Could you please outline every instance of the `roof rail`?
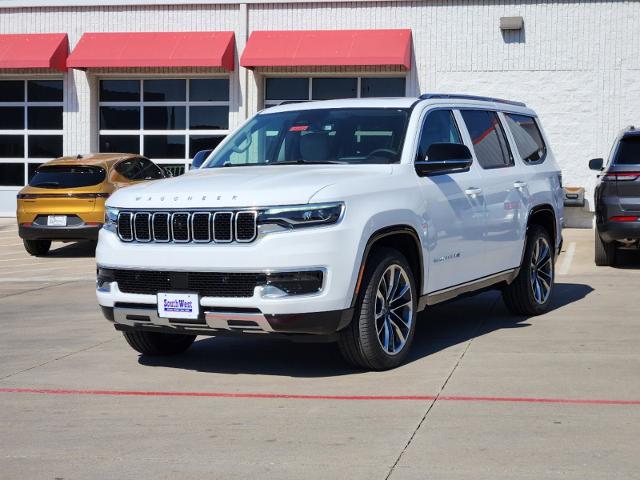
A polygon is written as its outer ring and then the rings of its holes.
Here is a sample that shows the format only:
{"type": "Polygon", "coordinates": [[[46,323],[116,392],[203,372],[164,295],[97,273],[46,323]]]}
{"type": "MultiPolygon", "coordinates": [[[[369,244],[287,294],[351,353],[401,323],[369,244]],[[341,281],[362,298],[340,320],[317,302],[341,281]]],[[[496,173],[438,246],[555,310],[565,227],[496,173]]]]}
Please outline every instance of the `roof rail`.
{"type": "Polygon", "coordinates": [[[430,93],[419,95],[419,99],[423,100],[430,99],[457,99],[470,100],[483,101],[508,104],[516,106],[526,107],[526,104],[522,102],[507,100],[498,98],[479,96],[460,94],[430,93]]]}

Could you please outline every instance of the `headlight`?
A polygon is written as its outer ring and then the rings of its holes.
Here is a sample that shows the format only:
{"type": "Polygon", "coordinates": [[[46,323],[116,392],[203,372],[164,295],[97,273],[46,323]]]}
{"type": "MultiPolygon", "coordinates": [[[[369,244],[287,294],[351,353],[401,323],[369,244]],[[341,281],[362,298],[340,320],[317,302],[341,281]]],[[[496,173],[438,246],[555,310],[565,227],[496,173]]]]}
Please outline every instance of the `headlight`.
{"type": "Polygon", "coordinates": [[[293,229],[334,224],[339,221],[345,208],[343,202],[336,202],[334,203],[301,205],[297,206],[274,207],[263,211],[258,215],[257,222],[259,226],[277,226],[289,229],[293,229]]]}
{"type": "Polygon", "coordinates": [[[103,228],[116,234],[117,228],[117,224],[119,209],[112,207],[107,206],[105,209],[105,220],[103,228]]]}

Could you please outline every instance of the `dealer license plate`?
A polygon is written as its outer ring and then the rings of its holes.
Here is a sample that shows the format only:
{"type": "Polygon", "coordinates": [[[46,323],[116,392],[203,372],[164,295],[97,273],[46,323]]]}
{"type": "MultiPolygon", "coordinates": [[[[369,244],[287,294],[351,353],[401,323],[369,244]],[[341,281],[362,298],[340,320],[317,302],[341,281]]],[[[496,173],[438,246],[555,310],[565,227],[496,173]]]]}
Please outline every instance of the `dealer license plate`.
{"type": "Polygon", "coordinates": [[[47,219],[47,225],[49,226],[53,226],[58,227],[67,225],[67,216],[63,215],[62,216],[58,215],[49,215],[47,219]]]}
{"type": "Polygon", "coordinates": [[[181,319],[197,319],[199,316],[199,301],[198,294],[192,293],[157,293],[158,314],[160,318],[181,319]]]}

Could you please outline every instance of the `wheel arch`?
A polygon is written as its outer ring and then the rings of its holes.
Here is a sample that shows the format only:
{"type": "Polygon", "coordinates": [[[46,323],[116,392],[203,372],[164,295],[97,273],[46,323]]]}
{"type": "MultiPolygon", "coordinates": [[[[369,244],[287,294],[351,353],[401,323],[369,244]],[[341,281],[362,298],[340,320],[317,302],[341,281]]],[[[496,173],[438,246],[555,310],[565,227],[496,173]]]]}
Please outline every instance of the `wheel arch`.
{"type": "MultiPolygon", "coordinates": [[[[527,235],[532,225],[538,225],[544,227],[551,237],[556,256],[559,254],[561,239],[559,236],[556,212],[551,204],[540,204],[531,208],[528,215],[526,227],[527,229],[527,235]]],[[[523,247],[523,257],[526,247],[526,235],[523,247]]]]}
{"type": "Polygon", "coordinates": [[[394,248],[404,255],[407,259],[411,268],[416,283],[418,296],[422,295],[422,290],[424,283],[424,264],[421,240],[415,229],[409,225],[400,224],[382,228],[374,232],[369,238],[364,249],[359,268],[356,283],[351,304],[354,308],[360,290],[365,268],[368,260],[371,254],[376,248],[383,247],[394,248]]]}

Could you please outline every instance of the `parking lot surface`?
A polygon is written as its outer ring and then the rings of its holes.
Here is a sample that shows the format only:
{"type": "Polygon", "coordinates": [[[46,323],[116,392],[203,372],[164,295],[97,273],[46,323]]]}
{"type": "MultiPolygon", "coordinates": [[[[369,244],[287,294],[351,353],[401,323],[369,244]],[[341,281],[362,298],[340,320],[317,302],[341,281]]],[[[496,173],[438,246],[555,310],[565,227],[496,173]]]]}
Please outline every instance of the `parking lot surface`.
{"type": "Polygon", "coordinates": [[[547,315],[531,318],[509,316],[497,292],[489,292],[430,309],[421,315],[410,361],[402,367],[389,372],[363,372],[346,368],[332,344],[296,344],[266,339],[200,338],[184,356],[169,358],[140,357],[99,313],[94,294],[95,265],[90,244],[56,244],[47,258],[31,258],[23,251],[13,220],[0,222],[0,479],[171,478],[256,478],[443,479],[640,478],[640,387],[639,254],[624,254],[625,268],[596,268],[593,264],[593,233],[588,230],[565,230],[565,250],[558,260],[554,308],[547,315]]]}

